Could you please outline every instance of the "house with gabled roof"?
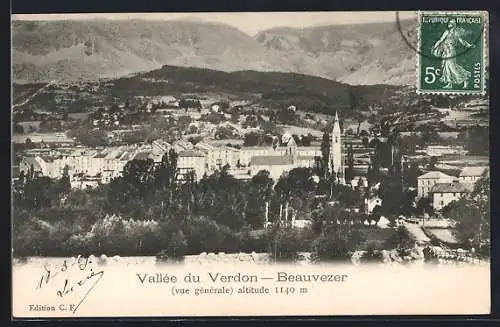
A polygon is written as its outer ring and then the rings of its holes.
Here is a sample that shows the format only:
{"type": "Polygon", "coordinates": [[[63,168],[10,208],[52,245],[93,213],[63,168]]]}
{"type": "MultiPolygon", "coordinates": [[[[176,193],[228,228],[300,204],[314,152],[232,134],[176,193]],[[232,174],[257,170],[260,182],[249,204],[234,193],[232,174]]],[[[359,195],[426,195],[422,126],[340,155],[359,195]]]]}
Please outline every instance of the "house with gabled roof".
{"type": "Polygon", "coordinates": [[[474,185],[488,168],[487,166],[471,166],[467,167],[464,167],[460,173],[459,176],[459,181],[471,190],[474,188],[474,185]]]}
{"type": "MultiPolygon", "coordinates": [[[[289,133],[282,136],[281,143],[285,143],[285,146],[276,145],[269,147],[245,147],[240,150],[240,163],[247,165],[252,176],[263,170],[269,171],[270,176],[273,180],[277,181],[282,174],[295,168],[312,168],[316,166],[319,158],[322,156],[321,147],[316,147],[298,146],[294,138],[289,133]]],[[[344,159],[342,151],[342,135],[338,115],[336,112],[335,116],[333,130],[331,136],[329,166],[329,170],[334,172],[340,183],[345,183],[344,176],[344,159]]]]}
{"type": "Polygon", "coordinates": [[[417,178],[417,188],[418,186],[417,192],[418,198],[428,197],[429,192],[433,186],[439,183],[452,183],[456,178],[448,175],[439,171],[431,171],[422,175],[417,178]]]}
{"type": "Polygon", "coordinates": [[[436,183],[429,192],[432,197],[432,203],[434,210],[438,211],[442,209],[449,204],[454,201],[458,201],[461,197],[470,192],[470,189],[458,181],[454,181],[450,183],[436,183]]]}

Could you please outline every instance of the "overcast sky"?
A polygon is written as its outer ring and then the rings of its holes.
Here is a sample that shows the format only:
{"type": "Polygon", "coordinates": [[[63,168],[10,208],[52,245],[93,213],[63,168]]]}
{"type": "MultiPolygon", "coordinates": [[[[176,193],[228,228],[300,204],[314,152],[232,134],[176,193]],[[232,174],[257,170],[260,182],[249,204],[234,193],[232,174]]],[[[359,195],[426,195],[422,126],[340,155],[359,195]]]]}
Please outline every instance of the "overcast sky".
{"type": "MultiPolygon", "coordinates": [[[[12,20],[64,20],[111,19],[130,19],[169,20],[176,19],[215,22],[224,23],[236,27],[242,31],[247,33],[253,35],[262,30],[277,27],[285,26],[301,28],[322,25],[359,24],[377,22],[394,22],[396,18],[396,12],[387,11],[385,12],[253,12],[220,13],[222,12],[206,13],[112,13],[99,14],[95,13],[75,14],[26,14],[12,15],[12,20]]],[[[399,14],[401,19],[416,17],[413,12],[400,12],[399,14]]]]}

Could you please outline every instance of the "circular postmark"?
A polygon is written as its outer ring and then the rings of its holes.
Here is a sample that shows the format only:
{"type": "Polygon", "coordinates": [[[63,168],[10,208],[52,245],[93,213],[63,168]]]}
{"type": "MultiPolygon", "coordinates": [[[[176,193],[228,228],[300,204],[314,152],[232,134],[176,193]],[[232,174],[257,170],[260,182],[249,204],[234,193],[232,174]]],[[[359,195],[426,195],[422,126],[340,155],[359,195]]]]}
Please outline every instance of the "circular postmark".
{"type": "MultiPolygon", "coordinates": [[[[437,59],[446,60],[460,56],[471,50],[482,42],[484,37],[483,35],[485,26],[484,20],[481,20],[481,24],[478,32],[468,35],[468,40],[463,43],[463,49],[458,50],[449,55],[439,54],[434,51],[437,43],[433,47],[422,43],[422,34],[420,30],[421,18],[419,13],[415,12],[413,17],[402,20],[399,10],[395,15],[397,28],[402,37],[403,41],[407,44],[409,48],[416,52],[418,55],[432,59],[437,59]]],[[[456,12],[445,12],[436,14],[435,15],[441,18],[441,24],[426,24],[426,34],[437,36],[435,40],[427,40],[425,41],[440,42],[440,37],[444,39],[444,35],[452,29],[456,29],[462,33],[471,32],[456,25],[458,15],[467,15],[466,13],[456,12]]],[[[431,12],[429,15],[433,15],[431,12]]]]}

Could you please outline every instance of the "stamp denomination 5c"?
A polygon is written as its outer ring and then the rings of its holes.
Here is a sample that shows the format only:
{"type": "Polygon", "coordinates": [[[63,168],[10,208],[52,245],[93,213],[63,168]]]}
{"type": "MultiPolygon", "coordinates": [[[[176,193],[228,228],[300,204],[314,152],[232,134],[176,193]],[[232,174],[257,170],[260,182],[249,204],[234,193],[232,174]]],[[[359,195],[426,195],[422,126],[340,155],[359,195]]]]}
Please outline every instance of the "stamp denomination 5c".
{"type": "Polygon", "coordinates": [[[484,94],[486,86],[485,80],[486,46],[485,30],[487,14],[483,13],[455,12],[419,12],[419,27],[418,72],[417,89],[419,93],[464,94],[484,94]]]}

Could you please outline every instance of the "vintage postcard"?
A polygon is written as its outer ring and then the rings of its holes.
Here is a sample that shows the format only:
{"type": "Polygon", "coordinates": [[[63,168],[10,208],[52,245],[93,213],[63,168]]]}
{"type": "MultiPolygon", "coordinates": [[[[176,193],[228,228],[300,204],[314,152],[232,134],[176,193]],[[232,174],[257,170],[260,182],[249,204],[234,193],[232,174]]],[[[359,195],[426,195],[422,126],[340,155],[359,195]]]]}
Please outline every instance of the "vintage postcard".
{"type": "Polygon", "coordinates": [[[12,15],[12,258],[13,318],[102,317],[303,316],[370,315],[486,314],[490,313],[490,178],[489,174],[488,12],[338,12],[58,14],[12,15]]]}

